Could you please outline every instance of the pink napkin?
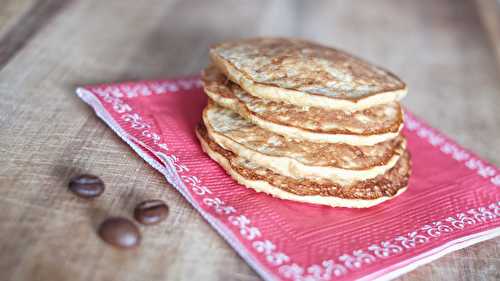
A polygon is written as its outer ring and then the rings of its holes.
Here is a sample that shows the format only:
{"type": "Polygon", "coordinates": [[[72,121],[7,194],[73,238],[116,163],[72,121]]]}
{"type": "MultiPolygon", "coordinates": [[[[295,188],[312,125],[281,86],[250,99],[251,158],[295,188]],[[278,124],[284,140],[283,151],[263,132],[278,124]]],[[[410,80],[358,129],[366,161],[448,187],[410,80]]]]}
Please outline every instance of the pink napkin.
{"type": "Polygon", "coordinates": [[[408,190],[397,198],[368,209],[333,208],[285,201],[255,192],[236,183],[214,162],[203,153],[194,133],[195,125],[200,121],[202,109],[207,102],[198,76],[172,80],[131,82],[81,87],[77,91],[78,96],[91,106],[102,120],[113,130],[142,158],[165,176],[169,183],[177,189],[224,239],[266,280],[312,280],[391,279],[451,252],[500,235],[500,171],[407,112],[404,131],[412,155],[413,171],[408,190]]]}

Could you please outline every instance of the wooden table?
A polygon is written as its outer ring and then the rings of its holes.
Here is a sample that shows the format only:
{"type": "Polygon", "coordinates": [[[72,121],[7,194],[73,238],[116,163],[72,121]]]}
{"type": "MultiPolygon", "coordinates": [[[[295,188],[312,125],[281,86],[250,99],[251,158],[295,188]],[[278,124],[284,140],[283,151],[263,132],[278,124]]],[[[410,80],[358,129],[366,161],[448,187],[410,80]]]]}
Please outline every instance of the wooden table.
{"type": "MultiPolygon", "coordinates": [[[[198,72],[207,62],[207,45],[224,39],[260,35],[281,35],[305,37],[348,50],[397,72],[409,84],[410,92],[404,102],[406,106],[435,126],[495,164],[500,165],[500,83],[494,49],[498,49],[498,11],[494,2],[446,1],[221,1],[127,0],[105,1],[2,0],[0,4],[0,191],[0,280],[259,280],[257,276],[164,179],[137,156],[74,95],[75,86],[97,82],[161,78],[198,72]],[[154,227],[143,228],[143,245],[136,251],[119,251],[107,246],[96,237],[95,225],[110,215],[130,216],[134,205],[145,198],[162,198],[170,204],[171,214],[166,222],[154,227]],[[89,203],[70,194],[66,188],[69,177],[83,171],[100,175],[108,185],[105,194],[89,203]]],[[[491,280],[500,278],[500,238],[453,253],[403,276],[400,280],[491,280]]]]}

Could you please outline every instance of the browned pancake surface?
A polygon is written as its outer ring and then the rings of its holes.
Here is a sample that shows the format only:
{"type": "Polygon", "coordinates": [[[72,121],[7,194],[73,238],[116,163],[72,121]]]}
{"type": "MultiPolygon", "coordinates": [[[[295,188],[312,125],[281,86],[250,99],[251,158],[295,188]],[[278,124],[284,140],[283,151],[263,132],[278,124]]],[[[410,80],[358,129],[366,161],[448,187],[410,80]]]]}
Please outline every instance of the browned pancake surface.
{"type": "Polygon", "coordinates": [[[342,51],[303,40],[282,38],[254,38],[218,44],[211,49],[211,55],[216,56],[226,61],[250,80],[260,84],[304,92],[310,94],[340,99],[357,100],[379,93],[401,90],[406,88],[405,84],[397,77],[391,73],[342,51]]]}

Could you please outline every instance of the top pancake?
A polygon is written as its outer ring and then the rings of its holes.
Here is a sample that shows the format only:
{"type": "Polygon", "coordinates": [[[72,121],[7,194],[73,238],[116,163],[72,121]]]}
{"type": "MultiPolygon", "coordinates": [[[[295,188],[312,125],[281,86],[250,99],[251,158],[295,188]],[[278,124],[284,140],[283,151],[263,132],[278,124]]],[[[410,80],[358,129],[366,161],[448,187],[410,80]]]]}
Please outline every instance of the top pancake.
{"type": "Polygon", "coordinates": [[[252,95],[262,98],[286,102],[300,106],[313,106],[332,109],[340,109],[350,111],[354,111],[399,100],[406,94],[406,85],[398,77],[387,71],[348,54],[342,51],[302,40],[279,38],[256,38],[223,43],[212,47],[210,51],[211,58],[215,65],[233,81],[238,84],[246,91],[252,95]]]}
{"type": "Polygon", "coordinates": [[[357,112],[348,112],[341,110],[334,110],[315,107],[300,107],[287,103],[258,98],[248,94],[238,85],[230,81],[216,68],[212,66],[203,71],[202,77],[205,93],[220,106],[228,108],[236,112],[246,119],[263,128],[285,136],[289,138],[305,140],[314,142],[345,143],[353,145],[371,145],[395,138],[403,126],[403,115],[399,103],[395,102],[377,106],[357,112]]]}

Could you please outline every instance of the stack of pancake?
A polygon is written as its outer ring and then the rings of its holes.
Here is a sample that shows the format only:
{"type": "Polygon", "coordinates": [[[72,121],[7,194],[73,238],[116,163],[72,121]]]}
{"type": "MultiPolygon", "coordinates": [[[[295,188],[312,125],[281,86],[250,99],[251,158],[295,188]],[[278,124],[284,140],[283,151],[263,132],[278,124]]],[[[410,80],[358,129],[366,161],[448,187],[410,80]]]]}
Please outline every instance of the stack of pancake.
{"type": "Polygon", "coordinates": [[[403,111],[398,101],[406,94],[406,86],[399,78],[385,70],[338,50],[302,40],[279,38],[255,38],[222,43],[214,46],[209,50],[212,64],[203,71],[202,78],[205,92],[209,99],[196,133],[205,152],[239,183],[260,192],[264,192],[278,198],[323,205],[361,208],[375,205],[401,194],[406,188],[411,170],[410,157],[406,149],[406,139],[400,134],[403,124],[403,111]]]}

